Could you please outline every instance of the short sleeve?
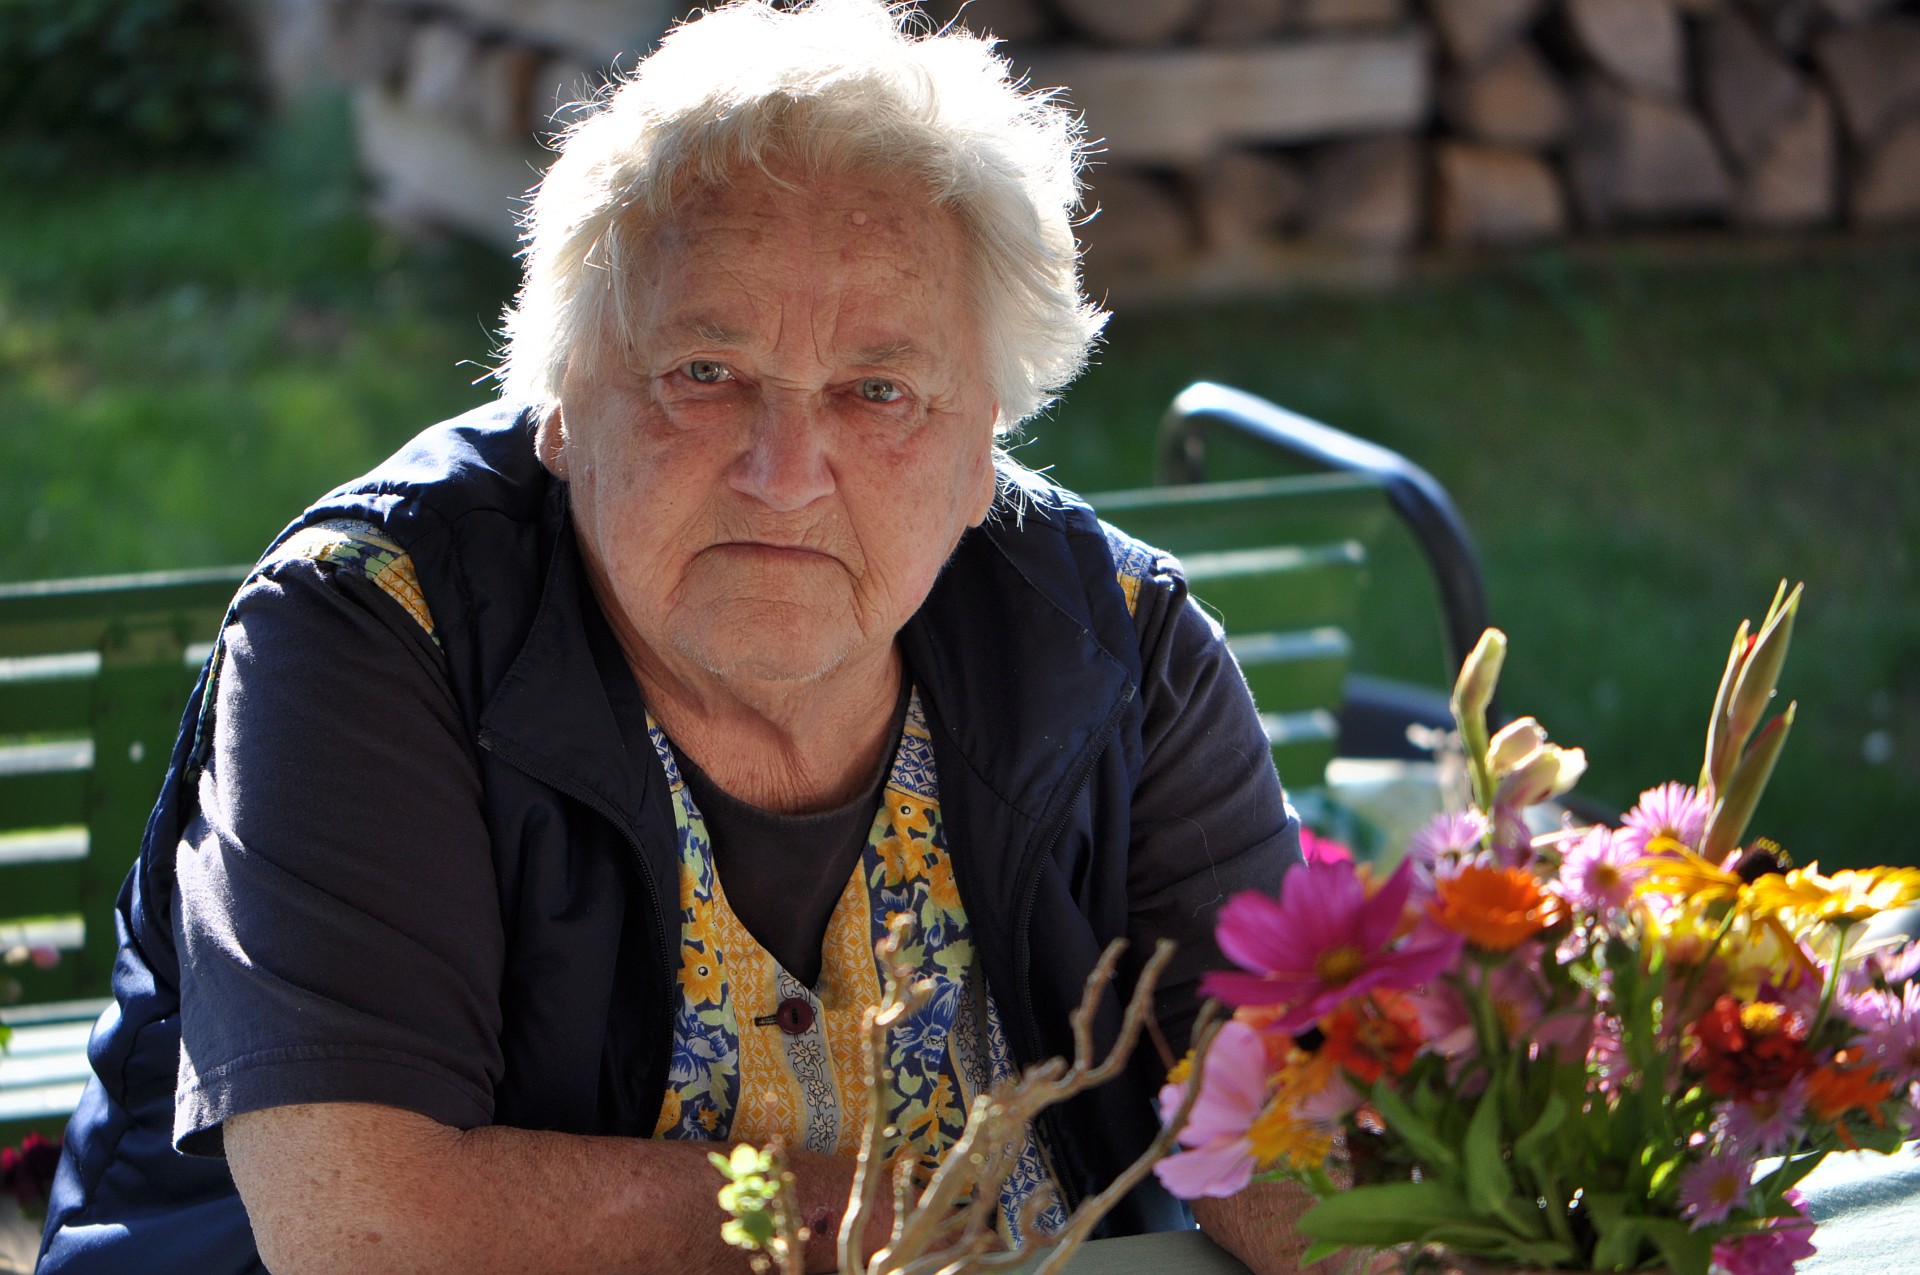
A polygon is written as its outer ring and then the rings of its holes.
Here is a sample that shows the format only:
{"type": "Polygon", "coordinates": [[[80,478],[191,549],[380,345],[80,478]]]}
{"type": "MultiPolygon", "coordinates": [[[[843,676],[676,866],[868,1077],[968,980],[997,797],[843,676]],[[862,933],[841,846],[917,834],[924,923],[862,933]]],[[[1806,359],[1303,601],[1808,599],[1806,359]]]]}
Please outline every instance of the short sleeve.
{"type": "Polygon", "coordinates": [[[1120,582],[1133,611],[1142,654],[1143,766],[1131,805],[1132,839],[1128,883],[1130,940],[1138,949],[1166,936],[1180,944],[1157,993],[1158,1019],[1173,1047],[1184,1050],[1200,1002],[1199,983],[1203,974],[1224,964],[1213,935],[1215,915],[1227,898],[1246,889],[1276,892],[1283,872],[1299,858],[1298,822],[1286,801],[1251,694],[1219,626],[1192,599],[1171,561],[1114,531],[1109,534],[1120,582]]]}
{"type": "Polygon", "coordinates": [[[223,631],[208,719],[209,748],[193,814],[178,849],[174,923],[179,945],[182,1046],[173,1137],[185,1153],[219,1155],[221,1122],[245,1112],[294,1103],[353,1101],[402,1107],[459,1128],[488,1123],[501,1070],[499,988],[505,945],[475,757],[451,695],[427,608],[396,545],[322,530],[295,543],[247,582],[223,631]]]}

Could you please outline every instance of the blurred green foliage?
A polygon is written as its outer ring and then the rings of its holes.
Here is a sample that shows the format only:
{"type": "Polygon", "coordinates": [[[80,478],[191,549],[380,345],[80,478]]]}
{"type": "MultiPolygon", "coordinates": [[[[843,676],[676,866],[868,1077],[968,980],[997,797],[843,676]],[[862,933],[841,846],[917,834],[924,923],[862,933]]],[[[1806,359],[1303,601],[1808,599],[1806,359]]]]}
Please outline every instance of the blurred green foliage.
{"type": "Polygon", "coordinates": [[[250,561],[285,522],[329,486],[373,464],[424,424],[487,399],[475,382],[491,355],[491,331],[514,280],[513,264],[491,250],[455,243],[408,244],[365,219],[345,110],[330,107],[275,130],[260,153],[236,163],[75,172],[32,183],[0,183],[0,579],[250,561]]]}
{"type": "MultiPolygon", "coordinates": [[[[1705,264],[1621,248],[1586,262],[1548,251],[1499,274],[1423,284],[1383,296],[1307,297],[1115,320],[1106,351],[1020,456],[1086,491],[1149,481],[1153,428],[1170,395],[1197,378],[1224,381],[1392,447],[1429,469],[1452,493],[1483,554],[1494,619],[1513,639],[1501,690],[1505,711],[1539,716],[1559,743],[1587,748],[1593,767],[1581,790],[1622,807],[1653,783],[1698,776],[1708,713],[1738,620],[1762,615],[1780,577],[1807,581],[1807,594],[1780,690],[1801,712],[1752,831],[1779,839],[1804,863],[1920,863],[1920,339],[1920,244],[1885,243],[1705,264]]],[[[1355,656],[1363,669],[1438,684],[1446,678],[1433,595],[1416,552],[1405,543],[1382,554],[1355,656]]]]}
{"type": "Polygon", "coordinates": [[[46,169],[76,158],[104,154],[164,157],[225,151],[251,137],[261,119],[263,87],[235,4],[223,0],[0,0],[0,143],[12,168],[46,169]]]}

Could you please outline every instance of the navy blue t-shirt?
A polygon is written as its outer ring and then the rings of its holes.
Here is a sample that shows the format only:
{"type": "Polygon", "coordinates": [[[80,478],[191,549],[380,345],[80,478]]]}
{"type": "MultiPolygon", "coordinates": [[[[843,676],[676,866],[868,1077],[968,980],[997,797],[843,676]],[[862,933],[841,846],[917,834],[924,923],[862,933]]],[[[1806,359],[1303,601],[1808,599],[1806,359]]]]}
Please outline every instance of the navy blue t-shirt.
{"type": "MultiPolygon", "coordinates": [[[[296,1103],[356,1100],[400,1107],[462,1129],[492,1121],[490,1077],[500,1075],[500,979],[509,940],[501,921],[475,756],[453,701],[439,650],[423,624],[355,562],[295,558],[270,565],[243,589],[227,632],[215,703],[212,752],[179,853],[175,924],[180,946],[182,1045],[174,1137],[185,1152],[219,1155],[221,1122],[243,1112],[296,1103]]],[[[1134,615],[1143,655],[1144,767],[1133,800],[1129,934],[1138,945],[1171,936],[1182,945],[1157,996],[1160,1027],[1181,1049],[1197,1009],[1199,975],[1221,962],[1210,931],[1217,906],[1243,888],[1275,889],[1293,838],[1254,706],[1217,626],[1166,577],[1147,578],[1134,615]]],[[[704,806],[730,902],[751,933],[799,974],[813,955],[873,816],[874,794],[822,819],[704,806]],[[814,874],[793,872],[796,855],[822,861],[814,874]],[[825,882],[819,890],[794,889],[795,880],[825,882]]]]}

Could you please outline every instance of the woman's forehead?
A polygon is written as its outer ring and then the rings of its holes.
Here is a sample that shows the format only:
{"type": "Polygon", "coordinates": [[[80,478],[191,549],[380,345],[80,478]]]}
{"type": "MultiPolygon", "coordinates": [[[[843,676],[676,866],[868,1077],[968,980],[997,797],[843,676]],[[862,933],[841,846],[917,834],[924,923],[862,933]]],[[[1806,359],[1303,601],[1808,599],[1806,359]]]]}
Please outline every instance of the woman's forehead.
{"type": "Polygon", "coordinates": [[[766,327],[817,309],[833,316],[842,354],[861,346],[869,362],[894,361],[948,335],[937,331],[972,316],[964,272],[964,242],[956,216],[910,186],[905,191],[858,178],[788,183],[757,176],[684,202],[656,238],[649,254],[647,324],[660,338],[682,337],[708,345],[739,346],[767,336],[766,327]]]}
{"type": "Polygon", "coordinates": [[[697,238],[722,232],[757,240],[820,236],[843,249],[856,250],[864,243],[875,251],[896,250],[895,238],[939,240],[959,235],[959,219],[952,209],[938,204],[924,182],[910,175],[859,172],[804,175],[792,170],[738,169],[729,180],[689,189],[675,199],[652,236],[658,250],[671,250],[697,238]]]}

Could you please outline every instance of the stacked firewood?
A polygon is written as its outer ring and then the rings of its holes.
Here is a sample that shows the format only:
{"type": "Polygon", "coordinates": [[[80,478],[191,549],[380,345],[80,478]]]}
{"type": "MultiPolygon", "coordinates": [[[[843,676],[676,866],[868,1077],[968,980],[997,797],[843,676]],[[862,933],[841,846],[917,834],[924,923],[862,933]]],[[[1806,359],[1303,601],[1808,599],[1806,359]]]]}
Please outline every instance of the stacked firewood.
{"type": "MultiPolygon", "coordinates": [[[[1567,236],[1681,226],[1773,231],[1920,225],[1920,0],[969,0],[922,0],[929,19],[993,31],[1034,84],[1062,85],[1099,143],[1087,225],[1088,267],[1099,287],[1167,291],[1235,289],[1302,277],[1387,275],[1415,249],[1498,248],[1567,236]]],[[[683,0],[307,0],[323,8],[336,72],[357,86],[363,152],[390,208],[505,238],[514,205],[546,155],[534,142],[619,65],[627,65],[688,7],[683,0]]]]}

